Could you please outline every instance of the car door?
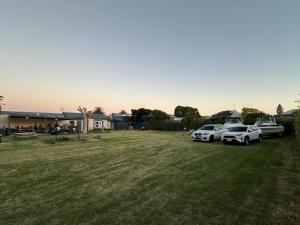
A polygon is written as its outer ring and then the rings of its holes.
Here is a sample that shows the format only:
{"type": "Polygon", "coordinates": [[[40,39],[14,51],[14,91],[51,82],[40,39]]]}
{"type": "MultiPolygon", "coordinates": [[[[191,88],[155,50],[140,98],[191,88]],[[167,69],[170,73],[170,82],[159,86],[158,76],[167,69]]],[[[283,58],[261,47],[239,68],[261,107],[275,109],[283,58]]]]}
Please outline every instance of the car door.
{"type": "Polygon", "coordinates": [[[251,141],[255,139],[255,131],[253,127],[254,126],[250,126],[248,130],[249,140],[251,141]]]}
{"type": "Polygon", "coordinates": [[[258,127],[254,126],[254,139],[257,140],[259,139],[260,131],[258,127]]]}
{"type": "Polygon", "coordinates": [[[216,126],[215,131],[215,135],[216,139],[221,139],[222,131],[221,129],[223,128],[220,126],[216,126]]]}
{"type": "Polygon", "coordinates": [[[219,127],[219,132],[218,130],[219,134],[219,135],[220,140],[222,136],[226,130],[224,126],[222,125],[220,126],[219,127]]]}

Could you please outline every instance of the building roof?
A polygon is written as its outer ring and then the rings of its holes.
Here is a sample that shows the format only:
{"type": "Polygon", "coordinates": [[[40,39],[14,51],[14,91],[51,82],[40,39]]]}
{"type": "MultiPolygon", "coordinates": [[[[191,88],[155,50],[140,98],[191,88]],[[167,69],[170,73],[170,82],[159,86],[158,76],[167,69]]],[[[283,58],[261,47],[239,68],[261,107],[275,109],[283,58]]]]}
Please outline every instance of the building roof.
{"type": "Polygon", "coordinates": [[[104,114],[100,114],[94,113],[92,116],[93,119],[97,120],[101,120],[106,119],[106,116],[104,114]]]}
{"type": "Polygon", "coordinates": [[[290,110],[289,110],[281,114],[281,115],[285,116],[289,116],[292,115],[298,111],[300,109],[292,109],[290,110]]]}
{"type": "Polygon", "coordinates": [[[120,114],[112,114],[112,119],[116,121],[120,121],[127,122],[129,121],[129,117],[131,116],[120,114]]]}
{"type": "Polygon", "coordinates": [[[63,112],[63,115],[65,119],[70,120],[81,120],[83,119],[83,115],[81,113],[67,112],[63,112]]]}
{"type": "Polygon", "coordinates": [[[28,112],[10,111],[2,111],[2,114],[7,115],[11,117],[18,118],[29,118],[46,119],[63,119],[65,118],[63,114],[59,113],[54,113],[36,112],[28,112]]]}
{"type": "MultiPolygon", "coordinates": [[[[9,111],[2,111],[1,114],[4,115],[8,115],[9,117],[16,118],[26,118],[45,119],[49,119],[68,120],[83,120],[83,117],[81,113],[69,112],[57,113],[37,112],[29,112],[9,111]]],[[[103,114],[93,114],[91,119],[98,120],[106,120],[115,121],[113,120],[119,121],[128,122],[129,118],[129,116],[125,115],[120,115],[116,114],[112,116],[107,116],[103,114]]]]}

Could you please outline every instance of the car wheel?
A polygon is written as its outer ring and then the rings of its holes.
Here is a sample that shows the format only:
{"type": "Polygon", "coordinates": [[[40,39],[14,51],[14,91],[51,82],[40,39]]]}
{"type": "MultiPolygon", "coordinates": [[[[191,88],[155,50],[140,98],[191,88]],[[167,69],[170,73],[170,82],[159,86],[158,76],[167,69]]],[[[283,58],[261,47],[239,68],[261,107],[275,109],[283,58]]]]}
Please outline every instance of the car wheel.
{"type": "Polygon", "coordinates": [[[209,139],[209,142],[213,142],[214,140],[214,136],[212,134],[209,139]]]}
{"type": "Polygon", "coordinates": [[[259,142],[263,142],[263,138],[262,135],[259,135],[259,140],[258,138],[259,142]]]}
{"type": "Polygon", "coordinates": [[[249,142],[249,137],[245,137],[244,141],[244,145],[247,145],[245,146],[249,145],[250,141],[249,142]]]}

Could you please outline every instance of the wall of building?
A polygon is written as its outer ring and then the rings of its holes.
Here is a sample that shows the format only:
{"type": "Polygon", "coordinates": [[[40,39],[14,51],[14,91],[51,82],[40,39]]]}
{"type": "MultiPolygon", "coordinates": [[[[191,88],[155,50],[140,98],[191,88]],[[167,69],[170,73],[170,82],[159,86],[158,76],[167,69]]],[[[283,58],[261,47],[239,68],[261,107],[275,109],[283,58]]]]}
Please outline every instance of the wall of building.
{"type": "Polygon", "coordinates": [[[112,129],[111,122],[112,121],[107,120],[103,120],[103,127],[106,129],[112,129]]]}
{"type": "Polygon", "coordinates": [[[8,117],[7,115],[0,115],[0,129],[5,128],[3,127],[7,128],[9,126],[9,122],[8,117]]]}
{"type": "Polygon", "coordinates": [[[94,120],[94,124],[93,129],[103,129],[101,128],[108,129],[112,129],[111,121],[107,120],[94,120]]]}
{"type": "Polygon", "coordinates": [[[87,119],[88,124],[87,125],[88,130],[93,130],[94,128],[94,119],[87,119]]]}

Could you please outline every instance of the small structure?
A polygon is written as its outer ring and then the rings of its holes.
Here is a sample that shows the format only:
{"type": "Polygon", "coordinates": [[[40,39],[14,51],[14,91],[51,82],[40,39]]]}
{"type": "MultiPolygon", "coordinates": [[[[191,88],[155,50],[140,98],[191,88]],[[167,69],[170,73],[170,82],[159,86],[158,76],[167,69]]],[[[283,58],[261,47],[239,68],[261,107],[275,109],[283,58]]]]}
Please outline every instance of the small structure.
{"type": "Polygon", "coordinates": [[[112,114],[111,118],[113,123],[112,125],[113,129],[121,130],[125,130],[129,129],[130,123],[129,119],[130,117],[129,115],[119,114],[112,114]]]}
{"type": "Polygon", "coordinates": [[[111,117],[110,116],[106,116],[103,114],[93,114],[91,119],[89,119],[89,129],[96,129],[107,130],[111,130],[113,125],[113,122],[111,117]]]}

